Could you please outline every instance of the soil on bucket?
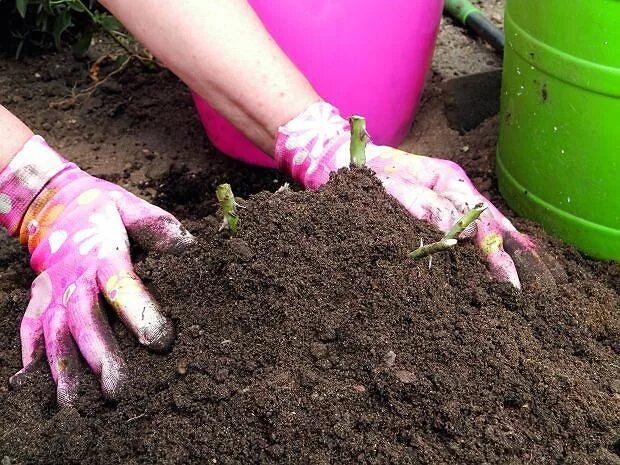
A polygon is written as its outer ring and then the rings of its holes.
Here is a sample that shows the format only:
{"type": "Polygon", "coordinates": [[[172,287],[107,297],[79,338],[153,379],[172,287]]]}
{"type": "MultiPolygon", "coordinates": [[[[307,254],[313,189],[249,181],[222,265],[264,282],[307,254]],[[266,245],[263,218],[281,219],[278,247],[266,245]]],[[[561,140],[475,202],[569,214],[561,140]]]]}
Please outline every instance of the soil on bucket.
{"type": "MultiPolygon", "coordinates": [[[[141,349],[118,321],[112,322],[134,378],[126,396],[115,406],[103,401],[93,376],[87,374],[77,409],[58,411],[50,375],[44,369],[18,390],[0,393],[0,455],[6,463],[145,463],[274,463],[309,464],[354,463],[380,464],[447,463],[618,463],[620,297],[617,265],[594,263],[556,242],[545,244],[564,271],[555,273],[557,285],[518,291],[492,280],[474,246],[465,242],[452,251],[434,256],[430,269],[428,260],[412,261],[406,254],[423,238],[426,243],[439,237],[434,229],[410,217],[368,172],[343,170],[318,192],[262,192],[243,201],[240,230],[233,240],[219,230],[220,218],[211,216],[188,223],[199,239],[198,246],[179,257],[149,255],[137,268],[176,325],[178,334],[171,353],[159,356],[141,349]]],[[[0,304],[1,338],[17,341],[17,317],[26,304],[25,292],[14,292],[0,304]]],[[[18,368],[17,353],[2,353],[3,361],[18,368]]]]}

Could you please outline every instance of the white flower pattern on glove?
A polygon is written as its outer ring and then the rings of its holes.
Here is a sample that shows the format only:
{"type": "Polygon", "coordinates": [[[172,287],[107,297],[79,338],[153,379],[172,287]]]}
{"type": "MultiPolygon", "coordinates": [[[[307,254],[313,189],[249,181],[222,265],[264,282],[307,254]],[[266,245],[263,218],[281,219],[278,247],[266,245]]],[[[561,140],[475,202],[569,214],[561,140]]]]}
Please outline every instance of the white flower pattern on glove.
{"type": "Polygon", "coordinates": [[[80,255],[85,256],[89,254],[92,250],[96,250],[98,259],[108,258],[111,254],[117,254],[129,250],[129,244],[125,234],[119,234],[119,225],[109,220],[116,217],[113,213],[117,210],[113,204],[108,204],[103,213],[96,213],[91,215],[88,220],[94,227],[78,231],[74,234],[73,239],[75,243],[80,243],[79,250],[80,255]]]}

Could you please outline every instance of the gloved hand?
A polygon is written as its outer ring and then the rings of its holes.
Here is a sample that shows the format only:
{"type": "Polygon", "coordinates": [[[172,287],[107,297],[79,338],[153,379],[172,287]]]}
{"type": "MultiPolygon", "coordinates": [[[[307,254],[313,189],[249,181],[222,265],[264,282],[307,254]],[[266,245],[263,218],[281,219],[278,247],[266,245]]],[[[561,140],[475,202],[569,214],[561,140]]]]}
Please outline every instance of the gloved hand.
{"type": "MultiPolygon", "coordinates": [[[[394,197],[416,218],[430,222],[445,233],[470,209],[483,202],[488,208],[476,223],[474,240],[488,262],[491,272],[497,279],[510,282],[517,288],[522,287],[519,274],[553,279],[538,253],[532,240],[526,235],[519,233],[505,216],[477,191],[463,170],[454,162],[410,154],[390,147],[370,144],[366,148],[367,166],[374,171],[388,193],[394,197]]],[[[318,102],[279,129],[276,142],[275,157],[280,169],[306,188],[316,189],[328,181],[330,173],[350,164],[350,131],[349,122],[339,116],[338,110],[325,102],[318,102]]]]}
{"type": "Polygon", "coordinates": [[[79,352],[94,372],[99,376],[104,394],[112,399],[118,394],[126,375],[124,363],[98,299],[101,293],[142,344],[155,351],[167,349],[175,338],[172,325],[160,312],[159,308],[132,269],[127,232],[142,245],[158,251],[176,251],[190,244],[193,238],[172,215],[142,200],[113,184],[93,177],[63,159],[38,136],[33,136],[0,175],[0,222],[14,235],[18,234],[31,253],[31,265],[38,275],[32,286],[30,302],[22,321],[21,332],[23,369],[10,380],[18,384],[21,375],[33,367],[36,361],[46,354],[57,388],[58,404],[68,405],[77,397],[79,352]]]}

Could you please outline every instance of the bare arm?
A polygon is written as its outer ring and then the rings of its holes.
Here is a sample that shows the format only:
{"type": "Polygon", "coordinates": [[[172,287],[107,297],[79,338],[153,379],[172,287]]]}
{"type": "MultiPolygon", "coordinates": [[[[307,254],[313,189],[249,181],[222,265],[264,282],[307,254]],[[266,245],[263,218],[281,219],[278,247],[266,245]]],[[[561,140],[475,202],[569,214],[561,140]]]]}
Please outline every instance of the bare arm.
{"type": "Polygon", "coordinates": [[[107,8],[159,59],[187,84],[204,98],[227,119],[267,153],[273,153],[277,128],[289,121],[315,102],[321,100],[308,81],[276,44],[262,24],[247,0],[186,0],[181,2],[174,0],[101,0],[102,4],[107,8]]]}
{"type": "Polygon", "coordinates": [[[0,104],[0,172],[5,168],[16,153],[20,150],[27,140],[33,136],[32,131],[20,120],[11,113],[4,107],[0,104]]]}

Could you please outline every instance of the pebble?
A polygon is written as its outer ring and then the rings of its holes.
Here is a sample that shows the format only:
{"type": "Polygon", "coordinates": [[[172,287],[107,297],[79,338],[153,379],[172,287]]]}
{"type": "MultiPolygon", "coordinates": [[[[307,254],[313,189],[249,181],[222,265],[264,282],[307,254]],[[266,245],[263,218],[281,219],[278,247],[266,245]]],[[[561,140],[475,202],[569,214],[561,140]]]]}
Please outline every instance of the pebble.
{"type": "Polygon", "coordinates": [[[609,388],[613,394],[620,394],[620,379],[615,379],[617,380],[612,380],[609,385],[609,388]]]}
{"type": "Polygon", "coordinates": [[[358,384],[356,385],[354,385],[353,388],[356,392],[363,393],[367,390],[366,389],[364,385],[358,384]]]}
{"type": "Polygon", "coordinates": [[[185,360],[179,360],[177,363],[177,373],[181,375],[186,375],[187,373],[187,361],[185,360]]]}
{"type": "Polygon", "coordinates": [[[391,350],[385,354],[383,360],[386,366],[391,367],[394,365],[396,358],[396,353],[391,350]]]}
{"type": "Polygon", "coordinates": [[[398,370],[400,371],[396,371],[395,376],[402,382],[406,384],[412,383],[416,380],[415,374],[409,371],[405,370],[398,370]]]}

